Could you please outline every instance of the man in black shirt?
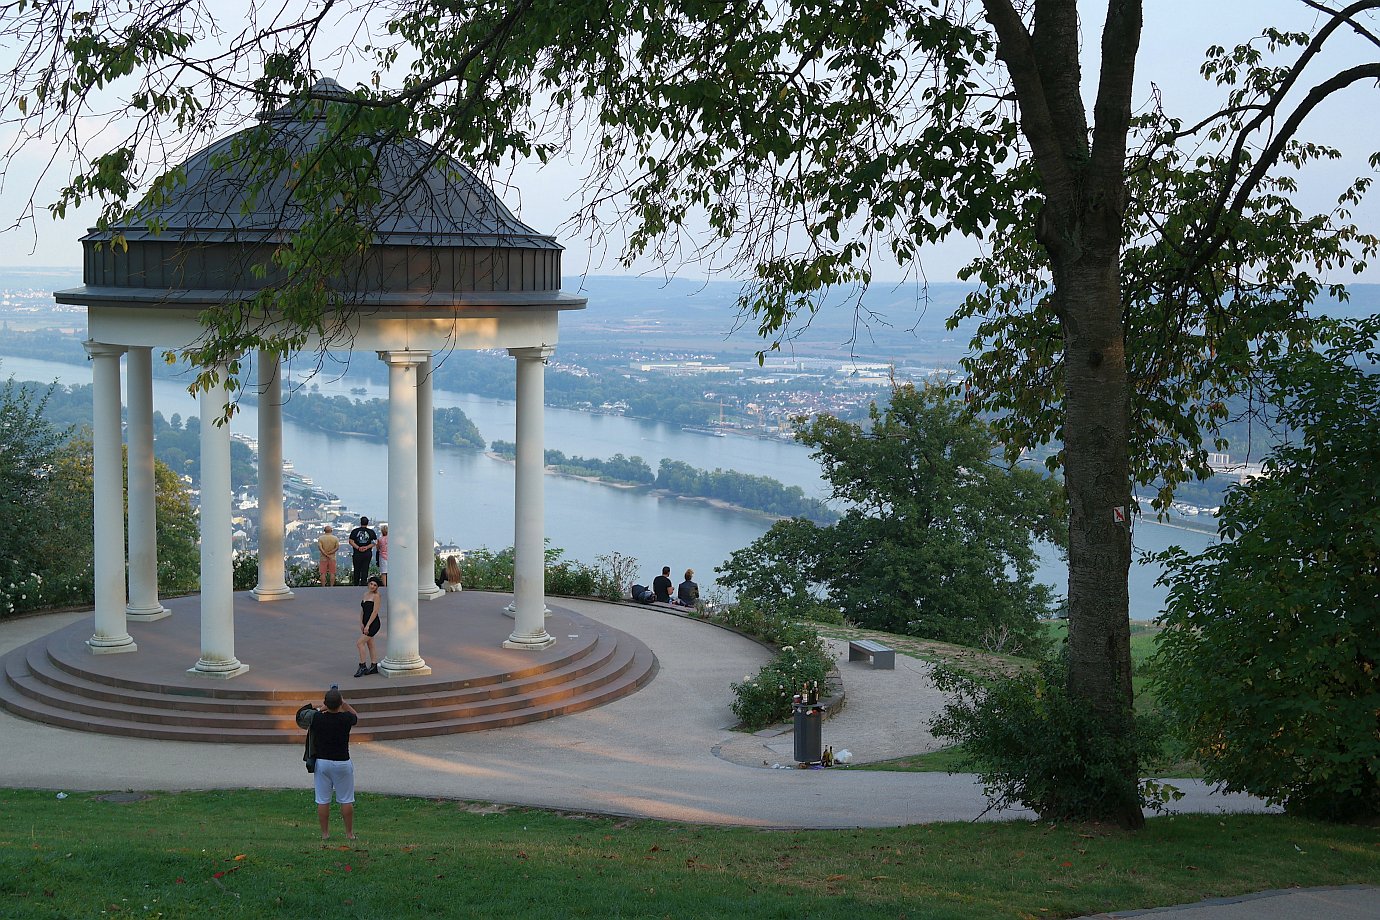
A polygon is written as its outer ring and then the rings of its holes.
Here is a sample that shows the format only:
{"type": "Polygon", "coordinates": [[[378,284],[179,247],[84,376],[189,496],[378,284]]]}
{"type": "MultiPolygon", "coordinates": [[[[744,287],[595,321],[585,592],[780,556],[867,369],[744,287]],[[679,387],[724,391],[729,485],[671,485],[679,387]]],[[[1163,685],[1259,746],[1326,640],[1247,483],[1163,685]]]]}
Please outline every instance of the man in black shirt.
{"type": "Polygon", "coordinates": [[[353,581],[356,586],[364,586],[367,580],[377,537],[375,531],[369,527],[369,518],[362,516],[360,520],[360,525],[350,532],[349,541],[352,551],[353,575],[353,581]]]}
{"type": "Polygon", "coordinates": [[[670,603],[671,593],[673,582],[669,576],[671,570],[669,566],[665,566],[662,570],[661,574],[653,580],[652,587],[657,602],[670,603]]]}
{"type": "Polygon", "coordinates": [[[357,713],[343,698],[337,687],[333,686],[324,695],[324,706],[320,707],[311,724],[316,762],[315,777],[315,797],[322,840],[328,840],[329,813],[332,791],[339,805],[347,836],[351,840],[356,839],[353,830],[354,773],[349,751],[349,737],[351,729],[358,721],[357,713]]]}

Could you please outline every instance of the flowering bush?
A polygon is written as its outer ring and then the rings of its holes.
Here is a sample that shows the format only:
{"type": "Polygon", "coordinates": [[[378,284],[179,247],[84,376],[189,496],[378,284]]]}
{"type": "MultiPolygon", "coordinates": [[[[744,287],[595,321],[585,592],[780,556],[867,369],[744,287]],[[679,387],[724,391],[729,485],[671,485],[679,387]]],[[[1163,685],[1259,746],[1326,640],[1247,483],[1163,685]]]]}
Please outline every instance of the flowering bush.
{"type": "Polygon", "coordinates": [[[824,643],[811,625],[766,610],[748,601],[741,601],[735,605],[718,607],[708,619],[778,646],[780,652],[755,676],[745,676],[743,682],[731,684],[735,698],[731,708],[745,728],[753,730],[783,721],[791,715],[792,696],[806,683],[823,682],[833,667],[832,660],[824,643]]]}
{"type": "Polygon", "coordinates": [[[321,586],[320,574],[318,565],[308,564],[294,561],[287,564],[285,571],[285,581],[289,587],[314,587],[321,586]]]}
{"type": "Polygon", "coordinates": [[[735,698],[730,707],[746,729],[754,730],[786,720],[792,714],[792,697],[806,684],[823,683],[832,667],[832,662],[822,640],[816,636],[800,638],[795,645],[783,646],[777,656],[754,677],[746,676],[743,682],[731,685],[735,698]]]}
{"type": "Polygon", "coordinates": [[[233,591],[243,591],[252,589],[258,584],[258,571],[259,557],[257,552],[253,553],[236,553],[232,561],[232,577],[233,591]]]}
{"type": "Polygon", "coordinates": [[[41,605],[43,598],[43,578],[35,573],[30,573],[14,582],[0,586],[0,615],[6,616],[37,608],[41,605]]]}
{"type": "Polygon", "coordinates": [[[795,645],[801,640],[816,636],[815,630],[808,625],[799,622],[793,617],[769,610],[750,601],[740,600],[736,605],[719,605],[707,619],[778,646],[795,645]]]}

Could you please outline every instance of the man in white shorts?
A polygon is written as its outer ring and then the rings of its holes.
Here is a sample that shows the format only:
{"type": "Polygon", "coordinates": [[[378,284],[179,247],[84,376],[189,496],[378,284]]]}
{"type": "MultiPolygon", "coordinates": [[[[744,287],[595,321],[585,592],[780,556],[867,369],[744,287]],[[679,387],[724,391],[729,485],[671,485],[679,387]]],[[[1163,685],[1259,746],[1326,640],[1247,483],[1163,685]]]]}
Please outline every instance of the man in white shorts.
{"type": "Polygon", "coordinates": [[[332,791],[339,806],[347,837],[353,841],[354,771],[348,748],[350,731],[358,722],[357,712],[344,700],[338,688],[333,685],[324,695],[324,704],[313,719],[311,729],[316,759],[315,782],[315,796],[322,841],[329,839],[329,816],[332,791]]]}

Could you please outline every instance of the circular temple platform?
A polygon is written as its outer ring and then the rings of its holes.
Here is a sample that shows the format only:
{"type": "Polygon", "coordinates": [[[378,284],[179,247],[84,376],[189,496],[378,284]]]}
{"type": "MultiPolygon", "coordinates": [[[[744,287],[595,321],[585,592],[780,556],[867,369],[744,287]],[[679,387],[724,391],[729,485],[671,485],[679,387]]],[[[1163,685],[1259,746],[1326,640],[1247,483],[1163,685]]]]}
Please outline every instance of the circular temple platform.
{"type": "MultiPolygon", "coordinates": [[[[130,621],[128,628],[139,649],[132,653],[95,655],[86,647],[93,623],[87,618],[14,650],[0,660],[0,706],[20,716],[73,729],[146,738],[232,743],[301,743],[303,735],[293,717],[303,702],[320,702],[325,689],[336,682],[361,719],[351,740],[396,739],[501,728],[586,710],[637,691],[654,677],[659,663],[649,648],[634,637],[552,603],[545,627],[556,643],[541,651],[502,648],[514,625],[505,611],[511,595],[465,591],[420,604],[419,649],[432,674],[417,678],[354,677],[362,588],[297,588],[292,598],[262,604],[246,591],[234,594],[235,654],[250,670],[227,681],[187,673],[200,657],[200,604],[198,595],[162,601],[173,615],[154,622],[130,621]]],[[[384,629],[376,639],[379,655],[386,654],[388,615],[385,601],[384,629]]]]}

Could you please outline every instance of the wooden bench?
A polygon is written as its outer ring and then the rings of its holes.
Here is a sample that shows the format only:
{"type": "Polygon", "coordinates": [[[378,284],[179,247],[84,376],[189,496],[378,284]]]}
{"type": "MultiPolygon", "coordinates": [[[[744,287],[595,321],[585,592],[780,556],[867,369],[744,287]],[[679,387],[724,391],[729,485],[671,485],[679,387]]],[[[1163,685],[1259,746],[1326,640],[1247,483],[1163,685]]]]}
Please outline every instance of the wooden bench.
{"type": "Polygon", "coordinates": [[[895,669],[895,651],[875,641],[874,640],[850,640],[848,660],[852,661],[861,660],[865,658],[870,659],[872,667],[876,669],[895,669]]]}

